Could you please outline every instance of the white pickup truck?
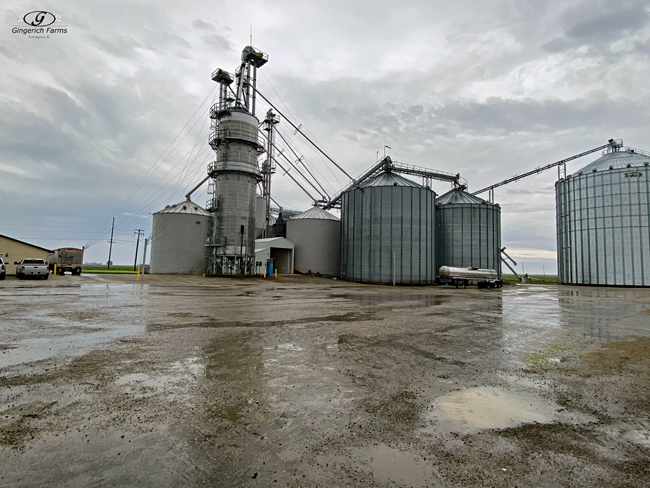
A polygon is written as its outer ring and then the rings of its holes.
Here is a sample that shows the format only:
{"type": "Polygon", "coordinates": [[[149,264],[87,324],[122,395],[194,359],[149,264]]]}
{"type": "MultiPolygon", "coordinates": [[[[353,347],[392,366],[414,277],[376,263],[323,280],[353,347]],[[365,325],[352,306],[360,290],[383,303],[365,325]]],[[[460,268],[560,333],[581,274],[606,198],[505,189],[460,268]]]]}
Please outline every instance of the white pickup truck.
{"type": "Polygon", "coordinates": [[[28,258],[18,262],[13,262],[16,266],[16,277],[20,279],[28,277],[37,277],[48,280],[49,276],[49,268],[47,263],[42,259],[28,258]]]}

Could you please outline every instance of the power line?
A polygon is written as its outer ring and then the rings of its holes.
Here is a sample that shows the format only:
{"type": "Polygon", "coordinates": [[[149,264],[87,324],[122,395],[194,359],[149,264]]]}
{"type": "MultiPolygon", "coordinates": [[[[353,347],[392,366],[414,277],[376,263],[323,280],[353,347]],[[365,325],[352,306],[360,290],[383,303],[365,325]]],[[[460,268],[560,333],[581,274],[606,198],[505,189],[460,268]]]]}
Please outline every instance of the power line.
{"type": "MultiPolygon", "coordinates": [[[[112,214],[114,215],[119,213],[128,200],[144,183],[148,179],[155,169],[161,165],[178,146],[187,135],[189,131],[183,136],[169,153],[167,156],[163,157],[176,140],[199,111],[217,88],[216,85],[201,103],[194,113],[190,117],[183,127],[179,131],[167,147],[161,154],[157,160],[141,178],[137,185],[131,190],[112,214]]],[[[87,243],[86,247],[90,247],[90,245],[94,244],[93,239],[87,243]]],[[[198,120],[190,127],[190,131],[198,121],[198,120]]],[[[103,224],[105,226],[108,222],[108,221],[103,224]]],[[[102,237],[97,238],[101,239],[102,237]]]]}
{"type": "Polygon", "coordinates": [[[273,108],[299,133],[307,140],[322,154],[333,164],[351,180],[354,179],[339,165],[328,155],[315,143],[301,130],[301,127],[297,126],[285,115],[271,102],[257,89],[255,89],[256,93],[259,95],[273,108]]]}

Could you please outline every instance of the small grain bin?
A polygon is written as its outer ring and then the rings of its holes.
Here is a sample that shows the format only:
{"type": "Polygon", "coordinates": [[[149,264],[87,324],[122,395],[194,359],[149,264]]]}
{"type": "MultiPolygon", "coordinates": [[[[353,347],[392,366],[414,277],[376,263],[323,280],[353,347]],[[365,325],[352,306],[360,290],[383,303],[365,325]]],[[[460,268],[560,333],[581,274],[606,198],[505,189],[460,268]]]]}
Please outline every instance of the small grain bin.
{"type": "Polygon", "coordinates": [[[206,242],[210,225],[210,214],[197,204],[188,200],[174,205],[169,205],[163,209],[153,214],[153,219],[150,268],[152,274],[204,274],[206,267],[206,242]]]}
{"type": "Polygon", "coordinates": [[[340,245],[341,223],[339,219],[315,205],[310,209],[292,217],[287,222],[287,239],[294,243],[294,266],[301,271],[328,276],[340,276],[340,245]]]}

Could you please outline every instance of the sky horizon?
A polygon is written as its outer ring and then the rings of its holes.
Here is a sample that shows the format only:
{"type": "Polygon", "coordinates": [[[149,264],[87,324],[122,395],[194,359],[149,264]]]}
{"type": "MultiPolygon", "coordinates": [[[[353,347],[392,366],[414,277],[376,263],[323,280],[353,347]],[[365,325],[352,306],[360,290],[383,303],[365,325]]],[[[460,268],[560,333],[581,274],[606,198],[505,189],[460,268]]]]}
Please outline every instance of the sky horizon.
{"type": "MultiPolygon", "coordinates": [[[[211,126],[206,112],[215,99],[216,85],[209,77],[217,66],[233,73],[252,34],[253,45],[270,56],[258,75],[258,89],[313,138],[346,171],[355,178],[385,153],[398,162],[460,174],[469,181],[469,192],[605,144],[610,138],[623,139],[626,146],[649,150],[647,123],[650,89],[645,82],[650,52],[650,2],[642,1],[493,2],[462,0],[451,4],[438,1],[374,2],[313,2],[199,1],[182,6],[175,2],[125,1],[116,9],[111,1],[85,2],[73,0],[65,3],[9,1],[2,14],[0,121],[0,233],[47,248],[90,245],[83,261],[106,263],[112,217],[117,218],[113,263],[133,264],[136,228],[150,235],[153,213],[177,202],[204,177],[213,153],[206,142],[211,126]],[[51,33],[24,33],[26,15],[35,10],[54,13],[51,33]]],[[[556,170],[551,170],[495,190],[495,200],[502,208],[502,244],[527,272],[556,274],[555,197],[556,170]]],[[[347,178],[297,137],[282,117],[279,128],[329,193],[335,193],[347,184],[347,178]]],[[[273,178],[273,197],[285,208],[305,210],[313,203],[281,170],[273,178]]],[[[601,155],[596,153],[567,164],[567,173],[575,173],[601,155]]],[[[205,185],[191,197],[202,207],[209,198],[205,185]]],[[[261,120],[269,106],[258,98],[257,116],[261,120]]],[[[432,188],[440,195],[450,187],[439,181],[432,188]]]]}

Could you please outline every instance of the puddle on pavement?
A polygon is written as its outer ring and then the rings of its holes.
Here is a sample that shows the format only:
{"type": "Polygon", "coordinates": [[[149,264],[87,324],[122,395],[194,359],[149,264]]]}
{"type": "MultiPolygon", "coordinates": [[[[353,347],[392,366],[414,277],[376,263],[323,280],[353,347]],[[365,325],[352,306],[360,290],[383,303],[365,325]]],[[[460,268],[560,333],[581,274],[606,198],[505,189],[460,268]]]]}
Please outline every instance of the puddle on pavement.
{"type": "Polygon", "coordinates": [[[448,301],[448,297],[435,295],[423,294],[411,294],[405,295],[395,294],[389,295],[379,294],[375,295],[349,294],[330,294],[329,298],[349,300],[357,302],[361,305],[367,305],[371,306],[379,304],[398,303],[408,302],[408,308],[423,308],[441,305],[448,301]]]}
{"type": "Polygon", "coordinates": [[[393,483],[413,487],[419,487],[438,486],[440,479],[433,467],[421,457],[408,452],[401,451],[383,444],[366,448],[358,448],[352,449],[352,456],[362,464],[362,470],[371,472],[375,480],[381,483],[393,483]]]}
{"type": "Polygon", "coordinates": [[[432,424],[424,429],[425,432],[470,432],[483,429],[497,429],[513,427],[525,423],[546,423],[554,420],[558,407],[535,395],[513,392],[493,387],[478,387],[461,391],[453,392],[438,398],[434,404],[432,410],[427,413],[427,420],[432,424]]]}
{"type": "Polygon", "coordinates": [[[42,338],[26,339],[13,344],[11,349],[4,350],[0,357],[0,368],[3,368],[20,364],[39,361],[59,356],[71,357],[84,355],[93,347],[119,339],[142,334],[145,330],[145,326],[130,325],[84,333],[79,333],[57,338],[42,338]]]}

